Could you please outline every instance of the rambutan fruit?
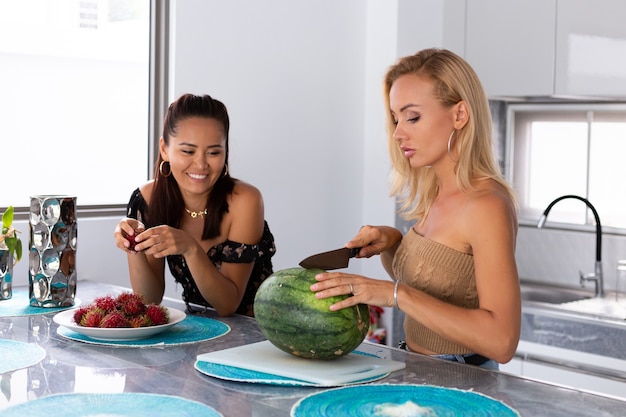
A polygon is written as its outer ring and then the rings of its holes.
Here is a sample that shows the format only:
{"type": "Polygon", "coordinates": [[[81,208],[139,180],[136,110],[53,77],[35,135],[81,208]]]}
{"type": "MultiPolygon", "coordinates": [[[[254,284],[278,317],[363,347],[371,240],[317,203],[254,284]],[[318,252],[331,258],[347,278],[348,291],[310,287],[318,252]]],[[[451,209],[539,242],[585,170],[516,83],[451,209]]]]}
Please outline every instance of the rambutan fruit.
{"type": "Polygon", "coordinates": [[[142,295],[134,292],[124,292],[115,297],[110,295],[95,298],[93,302],[89,305],[78,309],[74,314],[74,320],[78,325],[86,327],[115,328],[146,327],[165,324],[169,322],[169,314],[167,309],[157,304],[152,304],[146,305],[142,295]]]}
{"type": "Polygon", "coordinates": [[[121,328],[130,327],[127,318],[119,311],[113,311],[106,314],[102,319],[100,323],[100,328],[121,328]]]}
{"type": "Polygon", "coordinates": [[[141,314],[131,318],[128,320],[130,327],[134,328],[143,327],[149,327],[153,325],[152,321],[149,318],[146,314],[141,314]]]}
{"type": "Polygon", "coordinates": [[[147,317],[151,320],[154,325],[160,325],[168,323],[169,319],[169,314],[166,308],[160,305],[151,304],[146,307],[146,313],[147,317]]]}
{"type": "Polygon", "coordinates": [[[102,310],[107,313],[110,312],[114,311],[117,307],[117,303],[115,299],[115,298],[110,295],[95,298],[93,304],[102,310]]]}
{"type": "Polygon", "coordinates": [[[100,327],[100,324],[104,316],[104,311],[96,307],[90,307],[85,313],[78,324],[84,327],[100,327]]]}
{"type": "Polygon", "coordinates": [[[138,298],[134,297],[135,298],[128,298],[124,301],[119,303],[119,307],[122,312],[128,316],[136,316],[143,313],[146,307],[144,303],[138,298]]]}
{"type": "Polygon", "coordinates": [[[75,310],[74,314],[73,315],[73,322],[79,325],[84,315],[89,311],[90,307],[88,306],[82,306],[75,310]]]}
{"type": "Polygon", "coordinates": [[[128,291],[126,292],[121,293],[116,297],[116,301],[120,304],[124,304],[130,300],[135,300],[138,302],[144,303],[144,299],[142,295],[138,293],[128,291]]]}

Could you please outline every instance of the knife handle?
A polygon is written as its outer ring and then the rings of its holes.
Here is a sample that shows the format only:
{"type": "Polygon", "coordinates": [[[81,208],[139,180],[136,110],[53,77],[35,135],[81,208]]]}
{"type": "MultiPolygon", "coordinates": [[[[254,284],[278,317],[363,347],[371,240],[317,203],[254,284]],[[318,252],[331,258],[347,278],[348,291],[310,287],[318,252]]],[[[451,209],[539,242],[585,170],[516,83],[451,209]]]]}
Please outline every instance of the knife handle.
{"type": "Polygon", "coordinates": [[[361,249],[361,247],[355,247],[357,248],[352,248],[350,249],[349,258],[353,258],[358,254],[361,249]]]}

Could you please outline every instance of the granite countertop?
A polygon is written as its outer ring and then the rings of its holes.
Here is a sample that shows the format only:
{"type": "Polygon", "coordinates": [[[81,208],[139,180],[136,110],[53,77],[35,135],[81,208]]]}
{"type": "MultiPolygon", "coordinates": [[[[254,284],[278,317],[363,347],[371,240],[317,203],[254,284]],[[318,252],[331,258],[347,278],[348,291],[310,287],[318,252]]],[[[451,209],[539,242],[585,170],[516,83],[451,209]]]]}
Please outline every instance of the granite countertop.
{"type": "MultiPolygon", "coordinates": [[[[59,335],[52,313],[25,317],[0,317],[0,338],[16,340],[37,344],[46,351],[46,357],[38,364],[13,372],[10,386],[11,396],[0,395],[0,411],[9,406],[54,394],[73,392],[96,392],[100,391],[173,395],[208,405],[228,417],[290,416],[291,407],[302,398],[326,388],[280,386],[230,381],[209,377],[194,369],[195,357],[200,354],[265,340],[253,318],[239,316],[220,318],[211,309],[201,314],[226,324],[232,329],[224,336],[211,340],[175,346],[127,348],[94,345],[70,340],[59,335]]],[[[358,349],[373,352],[382,357],[404,362],[407,367],[371,384],[418,384],[469,390],[492,397],[517,410],[523,416],[614,416],[624,412],[626,402],[530,380],[500,372],[435,359],[385,346],[365,343],[358,349]]],[[[77,287],[77,297],[87,304],[96,296],[128,290],[120,287],[80,280],[77,287]]],[[[181,301],[166,299],[163,304],[173,308],[183,309],[181,301]]]]}

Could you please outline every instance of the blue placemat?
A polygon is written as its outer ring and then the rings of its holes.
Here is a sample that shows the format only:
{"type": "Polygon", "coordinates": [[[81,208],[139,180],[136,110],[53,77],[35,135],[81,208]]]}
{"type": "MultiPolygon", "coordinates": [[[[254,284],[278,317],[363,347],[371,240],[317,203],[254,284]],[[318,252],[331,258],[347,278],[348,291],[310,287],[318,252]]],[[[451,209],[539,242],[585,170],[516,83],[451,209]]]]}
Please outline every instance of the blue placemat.
{"type": "Polygon", "coordinates": [[[291,417],[325,417],[348,416],[372,417],[377,416],[459,416],[470,417],[475,416],[520,417],[519,413],[502,402],[476,392],[425,385],[383,384],[373,384],[331,389],[315,393],[299,400],[291,409],[291,417]]]}
{"type": "MultiPolygon", "coordinates": [[[[292,386],[329,387],[338,385],[324,385],[315,383],[252,370],[248,369],[197,360],[194,365],[195,369],[201,373],[211,377],[231,381],[282,386],[292,386]]],[[[376,376],[340,385],[343,386],[372,382],[387,377],[390,373],[386,373],[376,376]]],[[[352,353],[376,356],[363,352],[355,351],[352,353]]]]}
{"type": "Polygon", "coordinates": [[[30,300],[28,290],[20,289],[14,289],[13,292],[12,298],[0,301],[0,317],[10,317],[21,316],[38,315],[50,313],[53,313],[75,307],[81,304],[77,298],[73,306],[54,307],[36,307],[30,306],[30,300]]]}
{"type": "Polygon", "coordinates": [[[126,393],[114,394],[83,394],[78,393],[53,395],[30,401],[2,410],[2,417],[47,416],[79,417],[90,416],[143,417],[166,416],[188,416],[223,417],[223,415],[207,405],[179,397],[153,394],[126,393]]]}
{"type": "Polygon", "coordinates": [[[217,338],[226,334],[230,331],[230,327],[223,322],[205,317],[188,315],[184,320],[165,331],[144,339],[127,341],[108,341],[93,339],[87,336],[83,335],[61,326],[58,327],[57,333],[62,336],[69,339],[82,342],[100,345],[123,347],[149,347],[162,346],[181,345],[200,342],[217,338]]]}
{"type": "Polygon", "coordinates": [[[4,339],[0,339],[0,374],[2,374],[35,365],[45,358],[46,354],[45,350],[36,344],[4,339]]]}

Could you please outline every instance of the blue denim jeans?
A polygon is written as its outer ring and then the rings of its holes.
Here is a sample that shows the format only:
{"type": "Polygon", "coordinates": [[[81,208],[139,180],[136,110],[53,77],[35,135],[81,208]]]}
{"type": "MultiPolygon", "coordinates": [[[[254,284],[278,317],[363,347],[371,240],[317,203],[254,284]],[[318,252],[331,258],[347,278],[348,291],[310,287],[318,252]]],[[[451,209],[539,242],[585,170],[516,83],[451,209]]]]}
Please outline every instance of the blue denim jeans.
{"type": "MultiPolygon", "coordinates": [[[[438,355],[429,355],[432,357],[461,363],[465,364],[465,358],[474,354],[457,355],[455,354],[440,354],[438,355]]],[[[480,367],[493,370],[499,370],[499,364],[495,361],[490,359],[478,366],[480,367]]],[[[411,351],[410,349],[404,340],[401,340],[398,345],[399,348],[404,350],[411,351]]]]}
{"type": "MultiPolygon", "coordinates": [[[[469,356],[472,354],[466,355],[442,354],[440,355],[431,355],[431,357],[462,363],[466,363],[464,357],[469,356]]],[[[499,364],[495,361],[490,359],[478,366],[483,368],[495,370],[499,370],[499,364]]]]}

